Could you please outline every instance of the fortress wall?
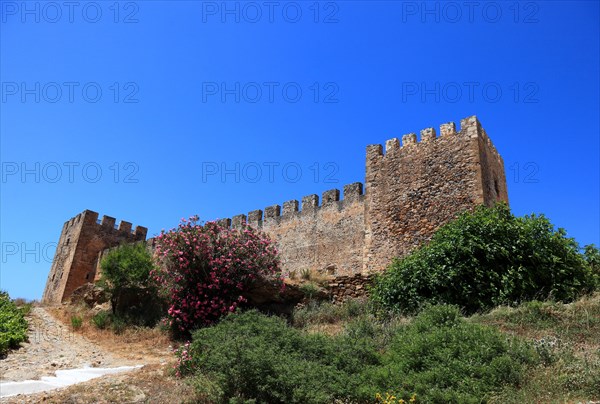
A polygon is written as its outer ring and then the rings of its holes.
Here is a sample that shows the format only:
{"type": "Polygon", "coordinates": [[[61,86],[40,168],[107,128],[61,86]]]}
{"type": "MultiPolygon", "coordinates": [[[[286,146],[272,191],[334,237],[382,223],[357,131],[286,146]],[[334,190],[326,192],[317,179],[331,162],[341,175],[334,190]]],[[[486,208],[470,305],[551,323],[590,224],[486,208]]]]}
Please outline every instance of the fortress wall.
{"type": "MultiPolygon", "coordinates": [[[[453,122],[440,125],[440,136],[433,127],[421,130],[419,142],[415,133],[388,140],[385,145],[371,145],[367,147],[365,185],[355,183],[344,186],[342,198],[338,189],[324,191],[320,204],[318,195],[305,196],[301,202],[295,200],[219,221],[222,226],[238,228],[244,223],[264,231],[275,240],[285,272],[299,274],[306,270],[334,276],[340,281],[331,283],[331,294],[338,299],[363,295],[370,273],[384,270],[395,257],[401,257],[430,239],[435,230],[461,213],[481,204],[491,206],[497,201],[509,202],[503,161],[476,117],[462,119],[459,132],[453,122]]],[[[44,301],[50,303],[59,302],[69,297],[74,289],[100,276],[98,264],[104,250],[122,243],[145,240],[147,229],[139,226],[132,233],[131,223],[123,222],[115,229],[115,218],[104,216],[99,225],[97,212],[87,210],[65,223],[44,294],[44,301]]],[[[150,249],[154,242],[148,239],[147,243],[150,249]]]]}
{"type": "Polygon", "coordinates": [[[317,195],[304,196],[301,204],[296,200],[284,202],[282,210],[280,205],[268,206],[264,211],[254,210],[247,215],[239,215],[229,219],[222,220],[221,225],[239,227],[244,220],[251,226],[262,230],[276,241],[283,267],[286,272],[295,272],[299,275],[304,269],[332,275],[350,275],[361,271],[364,236],[364,199],[362,183],[354,183],[345,186],[342,200],[338,189],[325,191],[322,195],[321,204],[317,195]]]}

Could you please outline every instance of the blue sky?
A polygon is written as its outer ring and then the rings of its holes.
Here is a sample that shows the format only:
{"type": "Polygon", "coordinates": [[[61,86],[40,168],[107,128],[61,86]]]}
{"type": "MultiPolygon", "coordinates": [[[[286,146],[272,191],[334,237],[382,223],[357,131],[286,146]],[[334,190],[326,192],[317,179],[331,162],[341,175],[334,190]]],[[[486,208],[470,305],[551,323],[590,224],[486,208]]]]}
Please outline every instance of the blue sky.
{"type": "Polygon", "coordinates": [[[40,298],[63,223],[86,208],[148,227],[150,236],[177,224],[180,218],[197,214],[205,220],[233,215],[364,180],[365,146],[409,133],[476,114],[504,159],[511,207],[516,214],[543,213],[581,244],[600,244],[599,229],[599,98],[599,1],[451,2],[391,1],[305,1],[249,2],[163,1],[29,2],[0,1],[0,81],[2,85],[0,120],[2,174],[0,226],[2,253],[0,287],[15,297],[40,298]]]}

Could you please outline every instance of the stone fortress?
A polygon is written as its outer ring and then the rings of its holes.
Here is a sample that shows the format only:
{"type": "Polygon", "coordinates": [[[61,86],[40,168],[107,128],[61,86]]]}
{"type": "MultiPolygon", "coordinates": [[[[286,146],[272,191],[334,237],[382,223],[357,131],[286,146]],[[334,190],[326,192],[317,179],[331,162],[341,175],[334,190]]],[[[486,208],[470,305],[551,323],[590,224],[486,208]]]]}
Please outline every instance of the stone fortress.
{"type": "MultiPolygon", "coordinates": [[[[461,213],[482,204],[490,206],[499,201],[509,203],[503,161],[476,117],[462,119],[459,132],[453,122],[441,125],[439,137],[433,127],[421,130],[419,142],[415,133],[388,140],[383,148],[380,144],[367,146],[365,183],[355,183],[344,186],[342,198],[338,189],[323,192],[320,205],[318,195],[304,196],[301,202],[293,200],[254,211],[219,221],[222,226],[238,228],[244,223],[262,230],[276,240],[284,272],[289,273],[310,270],[334,277],[331,289],[360,287],[354,278],[366,279],[371,273],[385,269],[394,257],[401,257],[431,238],[435,230],[461,213]]],[[[131,223],[123,221],[116,227],[114,218],[105,216],[100,221],[96,212],[86,210],[64,224],[42,299],[43,303],[59,303],[68,299],[76,288],[99,278],[99,263],[105,250],[123,243],[145,241],[147,229],[138,225],[133,231],[131,223]]],[[[146,241],[152,246],[153,238],[146,241]]]]}

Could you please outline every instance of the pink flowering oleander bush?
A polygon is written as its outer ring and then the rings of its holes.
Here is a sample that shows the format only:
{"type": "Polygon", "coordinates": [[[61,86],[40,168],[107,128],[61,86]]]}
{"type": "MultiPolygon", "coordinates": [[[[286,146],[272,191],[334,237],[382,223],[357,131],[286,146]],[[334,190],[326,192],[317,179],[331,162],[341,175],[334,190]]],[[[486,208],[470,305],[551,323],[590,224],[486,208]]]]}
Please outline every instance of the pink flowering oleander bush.
{"type": "Polygon", "coordinates": [[[155,257],[158,264],[152,275],[159,285],[169,304],[168,312],[171,327],[176,331],[186,333],[193,329],[212,324],[245,303],[244,292],[259,278],[266,278],[283,285],[277,252],[273,243],[265,234],[245,225],[240,230],[225,228],[212,221],[200,226],[197,215],[187,220],[183,219],[178,227],[167,232],[163,231],[157,238],[155,257]]]}

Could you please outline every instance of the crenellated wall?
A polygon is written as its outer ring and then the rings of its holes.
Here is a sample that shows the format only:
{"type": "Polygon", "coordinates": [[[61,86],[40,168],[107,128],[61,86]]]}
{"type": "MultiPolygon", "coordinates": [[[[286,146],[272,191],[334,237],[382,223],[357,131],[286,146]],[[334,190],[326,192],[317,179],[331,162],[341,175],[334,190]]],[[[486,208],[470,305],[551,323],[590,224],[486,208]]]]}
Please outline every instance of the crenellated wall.
{"type": "MultiPolygon", "coordinates": [[[[333,282],[332,295],[341,298],[363,294],[371,273],[385,269],[394,257],[401,257],[430,239],[435,230],[462,212],[481,204],[489,206],[500,200],[509,203],[503,161],[476,117],[462,119],[459,132],[453,122],[440,125],[439,136],[433,127],[420,130],[420,140],[414,132],[388,140],[384,147],[378,144],[367,146],[365,184],[355,183],[344,186],[342,196],[337,188],[323,192],[320,203],[317,195],[304,196],[301,202],[293,200],[230,218],[217,221],[223,226],[238,228],[245,222],[266,232],[275,240],[279,249],[284,271],[300,273],[305,270],[335,276],[340,282],[333,282]]],[[[97,264],[103,251],[120,243],[145,240],[146,229],[138,226],[132,234],[130,222],[123,222],[115,229],[115,219],[105,216],[100,224],[96,223],[98,213],[86,211],[65,223],[44,294],[44,302],[59,302],[68,297],[74,289],[98,275],[97,264]]]]}
{"type": "Polygon", "coordinates": [[[219,221],[221,225],[237,228],[244,222],[263,230],[276,240],[286,272],[308,270],[330,275],[349,276],[383,270],[394,257],[402,256],[429,239],[437,228],[446,223],[461,212],[482,204],[490,206],[499,201],[508,202],[503,162],[477,118],[473,116],[462,120],[459,132],[453,122],[440,125],[440,137],[433,127],[420,130],[420,142],[414,132],[385,142],[385,152],[380,144],[367,146],[365,191],[361,182],[345,185],[342,200],[338,189],[324,191],[321,206],[317,195],[304,196],[301,204],[296,200],[269,207],[219,221]]]}
{"type": "Polygon", "coordinates": [[[59,303],[67,299],[77,287],[94,280],[96,276],[97,261],[101,251],[119,244],[145,240],[147,232],[147,228],[137,225],[133,231],[131,222],[121,221],[117,227],[115,218],[103,215],[102,220],[98,220],[98,213],[86,210],[64,223],[44,292],[42,302],[48,304],[59,303]]]}
{"type": "Polygon", "coordinates": [[[354,182],[343,187],[343,199],[338,188],[323,192],[320,205],[318,195],[303,196],[301,205],[297,200],[283,202],[283,210],[280,205],[273,205],[261,210],[254,210],[245,215],[234,216],[231,220],[223,219],[218,222],[223,226],[239,228],[243,222],[264,231],[277,241],[280,257],[286,272],[309,270],[321,272],[331,275],[360,273],[363,268],[362,256],[365,226],[363,184],[354,182]]]}

